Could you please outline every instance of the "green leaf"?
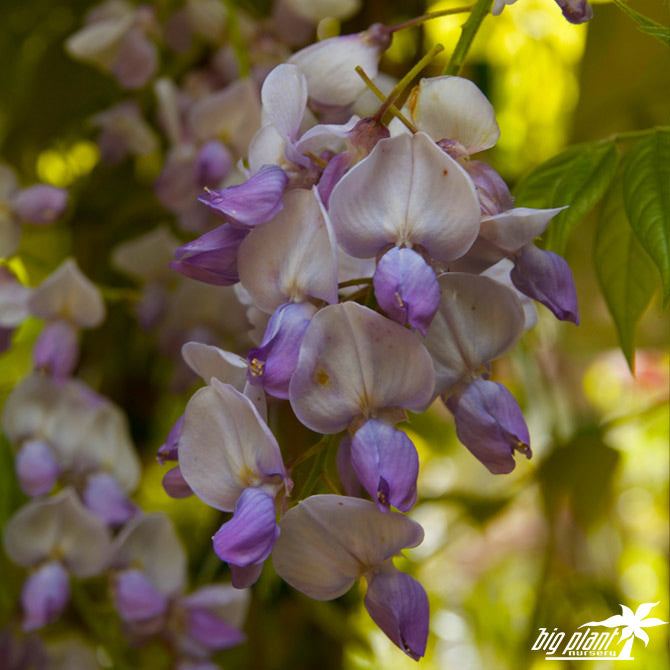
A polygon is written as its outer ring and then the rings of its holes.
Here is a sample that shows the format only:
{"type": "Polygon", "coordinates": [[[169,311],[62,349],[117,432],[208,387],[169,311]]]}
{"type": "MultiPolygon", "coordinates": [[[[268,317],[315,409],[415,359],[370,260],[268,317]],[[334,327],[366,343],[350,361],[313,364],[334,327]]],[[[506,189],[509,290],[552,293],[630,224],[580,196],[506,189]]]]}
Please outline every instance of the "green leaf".
{"type": "Polygon", "coordinates": [[[661,273],[664,301],[664,305],[670,295],[670,129],[664,128],[655,131],[637,143],[630,155],[623,174],[623,196],[626,212],[632,228],[641,244],[651,257],[661,273]]]}
{"type": "Polygon", "coordinates": [[[607,188],[613,177],[618,163],[618,152],[613,141],[586,143],[571,147],[534,169],[519,185],[515,191],[517,206],[548,208],[568,205],[568,208],[554,217],[547,231],[545,248],[562,255],[569,235],[576,224],[583,219],[599,200],[607,188]]]}
{"type": "Polygon", "coordinates": [[[670,28],[660,24],[638,12],[632,9],[620,0],[613,0],[615,5],[635,21],[641,31],[656,38],[664,44],[670,47],[670,28]]]}
{"type": "Polygon", "coordinates": [[[620,169],[605,198],[596,230],[594,254],[594,264],[601,290],[616,327],[621,348],[632,372],[634,364],[634,336],[637,323],[647,307],[656,289],[658,276],[649,257],[637,240],[631,228],[625,211],[622,190],[622,171],[620,169]]]}

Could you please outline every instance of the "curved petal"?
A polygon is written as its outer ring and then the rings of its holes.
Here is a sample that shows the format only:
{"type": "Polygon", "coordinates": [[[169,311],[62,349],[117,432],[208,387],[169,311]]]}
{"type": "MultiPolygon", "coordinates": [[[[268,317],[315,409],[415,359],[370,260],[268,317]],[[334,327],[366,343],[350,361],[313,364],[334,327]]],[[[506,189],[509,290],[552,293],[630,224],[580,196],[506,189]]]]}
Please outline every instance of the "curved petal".
{"type": "Polygon", "coordinates": [[[280,133],[290,141],[294,141],[297,137],[307,102],[307,81],[296,65],[284,63],[277,66],[266,76],[261,89],[261,98],[264,117],[270,120],[280,133]]]}
{"type": "Polygon", "coordinates": [[[168,603],[165,595],[156,589],[149,578],[139,569],[128,569],[117,575],[114,586],[114,599],[116,608],[121,618],[125,621],[131,622],[140,621],[158,616],[166,612],[168,603]]]}
{"type": "Polygon", "coordinates": [[[336,246],[330,234],[328,217],[319,200],[316,190],[294,189],[285,193],[283,210],[269,222],[253,230],[240,246],[238,261],[240,280],[260,309],[270,313],[287,301],[302,302],[309,296],[322,300],[330,304],[337,302],[337,267],[336,246]]]}
{"type": "Polygon", "coordinates": [[[455,140],[465,148],[469,155],[494,146],[500,134],[493,107],[476,85],[469,80],[454,76],[441,76],[422,79],[412,93],[409,103],[409,107],[412,119],[419,129],[427,133],[436,141],[443,139],[455,140]]]}
{"type": "Polygon", "coordinates": [[[124,526],[115,540],[112,561],[112,566],[118,569],[126,569],[132,567],[142,571],[150,580],[154,588],[167,596],[172,596],[183,591],[185,585],[186,569],[186,557],[184,549],[168,516],[159,513],[137,517],[124,526]]]}
{"type": "Polygon", "coordinates": [[[368,587],[365,599],[365,606],[371,617],[392,642],[414,660],[424,657],[429,628],[429,603],[427,594],[419,582],[409,575],[402,573],[390,564],[382,570],[372,574],[368,581],[368,587]]]}
{"type": "Polygon", "coordinates": [[[27,494],[34,497],[48,493],[53,487],[61,473],[61,468],[52,449],[43,440],[29,440],[24,443],[16,456],[15,463],[16,472],[22,490],[27,494]]]}
{"type": "Polygon", "coordinates": [[[206,205],[217,214],[227,219],[231,223],[244,227],[252,227],[268,221],[282,209],[282,196],[289,179],[282,169],[274,165],[268,165],[263,167],[243,184],[228,187],[221,190],[208,189],[198,197],[199,201],[206,205]]]}
{"type": "Polygon", "coordinates": [[[423,530],[419,524],[396,512],[382,513],[373,502],[356,498],[334,495],[317,495],[308,498],[289,510],[280,522],[281,533],[274,547],[272,558],[276,572],[294,588],[317,600],[330,600],[345,593],[356,579],[398,553],[404,548],[416,546],[423,540],[423,530]]]}
{"type": "Polygon", "coordinates": [[[256,583],[262,572],[264,563],[263,562],[256,564],[252,564],[244,567],[231,564],[229,566],[231,573],[231,582],[234,588],[239,589],[244,589],[249,587],[256,583]]]}
{"type": "Polygon", "coordinates": [[[517,251],[543,233],[552,218],[566,207],[547,209],[535,209],[522,207],[513,209],[491,216],[486,216],[481,220],[480,236],[504,251],[511,252],[517,251]]]}
{"type": "Polygon", "coordinates": [[[346,173],[331,193],[329,211],[337,240],[346,252],[357,257],[373,257],[386,245],[409,246],[421,245],[436,259],[447,261],[461,257],[476,239],[479,230],[480,208],[473,182],[460,165],[443,151],[424,132],[413,135],[402,135],[380,140],[370,154],[346,173]]]}
{"type": "Polygon", "coordinates": [[[523,415],[514,397],[503,385],[483,379],[477,379],[467,386],[463,393],[447,400],[446,404],[454,414],[456,432],[459,439],[493,474],[503,474],[511,472],[515,466],[513,455],[515,450],[522,452],[527,458],[531,458],[530,438],[523,415]]]}
{"type": "Polygon", "coordinates": [[[278,398],[287,399],[289,395],[289,384],[297,364],[300,346],[305,332],[317,308],[310,303],[287,303],[276,310],[269,321],[260,347],[248,350],[249,365],[248,372],[248,380],[250,384],[261,385],[266,392],[278,398]]]}
{"type": "Polygon", "coordinates": [[[302,342],[298,363],[289,388],[291,404],[299,420],[314,431],[325,433],[336,433],[346,428],[355,416],[372,416],[377,409],[397,406],[410,409],[423,409],[431,399],[433,390],[433,371],[430,357],[413,333],[369,309],[352,302],[322,308],[312,319],[302,342]]]}
{"type": "Polygon", "coordinates": [[[15,562],[23,566],[33,565],[51,556],[58,555],[64,564],[75,576],[83,578],[95,575],[103,569],[109,560],[110,544],[109,532],[104,524],[81,504],[74,490],[68,488],[49,498],[31,501],[17,511],[7,524],[4,535],[4,543],[7,554],[15,562]]]}
{"type": "Polygon", "coordinates": [[[59,561],[50,561],[42,566],[27,579],[23,586],[21,599],[24,615],[22,626],[25,631],[38,629],[58,619],[70,600],[70,586],[68,574],[59,561]]]}
{"type": "Polygon", "coordinates": [[[433,270],[420,255],[411,249],[394,247],[383,255],[378,264],[373,281],[375,296],[379,305],[389,317],[403,325],[409,324],[425,336],[428,328],[438,308],[440,300],[440,288],[433,270]]]}
{"type": "Polygon", "coordinates": [[[515,265],[510,274],[514,286],[523,293],[544,305],[560,320],[569,321],[577,325],[579,324],[579,314],[576,290],[572,273],[568,264],[562,257],[550,251],[542,250],[528,243],[515,258],[515,265]]]}
{"type": "Polygon", "coordinates": [[[164,474],[162,481],[162,485],[167,495],[176,499],[181,499],[189,497],[193,495],[193,492],[181,474],[180,466],[176,466],[164,474]]]}
{"type": "Polygon", "coordinates": [[[11,199],[11,205],[14,212],[22,221],[37,224],[51,224],[63,213],[67,204],[68,192],[64,189],[45,184],[37,184],[21,190],[11,199]]]}
{"type": "Polygon", "coordinates": [[[183,345],[181,350],[182,356],[187,365],[207,383],[213,377],[230,384],[240,391],[244,389],[247,372],[247,364],[244,358],[234,353],[223,350],[218,347],[198,342],[188,342],[183,345]]]}
{"type": "Polygon", "coordinates": [[[406,434],[378,420],[370,419],[354,434],[351,445],[351,462],[358,477],[366,490],[377,504],[381,511],[387,512],[391,505],[404,512],[409,511],[416,501],[417,495],[416,485],[419,467],[418,453],[406,434]]]}
{"type": "Polygon", "coordinates": [[[242,493],[236,503],[232,519],[223,524],[213,537],[214,551],[221,560],[243,567],[262,562],[268,557],[279,534],[279,529],[276,523],[276,512],[273,498],[261,489],[247,488],[242,493]]]}
{"type": "Polygon", "coordinates": [[[86,507],[105,523],[112,527],[117,527],[125,523],[140,510],[122,491],[116,478],[106,473],[99,472],[89,475],[83,495],[83,500],[86,507]]]}
{"type": "Polygon", "coordinates": [[[447,273],[438,278],[442,293],[440,307],[423,342],[433,358],[436,376],[435,394],[447,392],[461,378],[502,355],[514,345],[522,333],[524,325],[524,312],[518,299],[512,290],[487,277],[462,273],[447,273]]]}
{"type": "Polygon", "coordinates": [[[287,477],[277,442],[249,399],[231,386],[212,379],[210,385],[197,391],[187,404],[183,429],[179,443],[179,462],[183,477],[199,498],[212,507],[225,511],[232,511],[243,490],[249,487],[266,485],[270,491],[276,492],[281,483],[273,481],[275,475],[283,479],[287,477]]]}

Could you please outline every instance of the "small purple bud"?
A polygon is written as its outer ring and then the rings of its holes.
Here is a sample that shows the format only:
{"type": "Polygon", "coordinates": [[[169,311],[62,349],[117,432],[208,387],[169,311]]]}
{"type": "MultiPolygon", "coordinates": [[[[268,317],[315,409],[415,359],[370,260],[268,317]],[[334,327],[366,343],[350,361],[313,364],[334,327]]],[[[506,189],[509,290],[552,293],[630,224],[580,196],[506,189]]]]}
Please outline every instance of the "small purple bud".
{"type": "Polygon", "coordinates": [[[231,168],[233,163],[233,158],[230,152],[224,144],[217,140],[213,140],[206,143],[201,149],[197,157],[195,165],[196,177],[196,182],[200,188],[215,186],[227,175],[231,168]]]}
{"type": "Polygon", "coordinates": [[[35,224],[51,224],[62,215],[67,204],[68,192],[64,189],[44,184],[37,184],[21,190],[13,197],[11,204],[13,211],[22,221],[35,224]]]}
{"type": "Polygon", "coordinates": [[[389,317],[403,325],[408,323],[419,330],[424,337],[439,307],[440,299],[440,289],[434,271],[418,253],[408,248],[394,247],[383,255],[378,264],[373,280],[375,295],[380,306],[389,317]]]}
{"type": "Polygon", "coordinates": [[[17,475],[22,491],[31,496],[38,496],[48,493],[53,487],[61,472],[61,468],[57,461],[53,450],[43,440],[32,440],[25,442],[17,454],[15,463],[17,475]]]}
{"type": "Polygon", "coordinates": [[[183,429],[184,419],[184,415],[182,414],[173,425],[168,434],[165,443],[158,448],[157,459],[162,466],[166,461],[178,461],[178,443],[183,429]]]}
{"type": "Polygon", "coordinates": [[[222,190],[208,189],[197,199],[219,215],[226,218],[229,222],[239,226],[252,227],[268,221],[282,209],[282,197],[288,181],[288,177],[280,167],[272,165],[268,165],[263,167],[243,184],[229,187],[222,190]]]}
{"type": "Polygon", "coordinates": [[[34,347],[33,356],[35,368],[48,371],[55,379],[65,379],[69,377],[77,365],[79,354],[79,346],[77,330],[71,322],[59,319],[48,324],[41,333],[34,347]]]}
{"type": "Polygon", "coordinates": [[[250,384],[262,386],[266,392],[279,398],[285,399],[289,398],[289,384],[296,367],[302,339],[312,317],[316,311],[316,307],[310,303],[287,303],[277,308],[268,322],[260,347],[249,350],[247,357],[249,362],[248,379],[250,384]]]}
{"type": "Polygon", "coordinates": [[[515,468],[514,451],[518,450],[528,458],[532,455],[528,430],[522,412],[513,396],[503,385],[489,380],[477,379],[467,386],[458,398],[455,394],[446,400],[446,405],[454,415],[455,425],[458,438],[493,474],[507,474],[515,468]]]}
{"type": "Polygon", "coordinates": [[[561,9],[564,16],[570,23],[576,24],[580,24],[590,20],[593,16],[593,9],[586,0],[555,0],[561,9]]]}
{"type": "Polygon", "coordinates": [[[274,501],[270,495],[258,488],[245,488],[236,503],[232,519],[222,525],[213,538],[214,551],[222,560],[242,567],[260,563],[268,557],[279,534],[279,529],[277,525],[274,501]]]}
{"type": "Polygon", "coordinates": [[[70,590],[69,575],[60,562],[52,561],[44,564],[27,579],[23,586],[21,598],[24,614],[22,626],[25,631],[35,630],[53,622],[58,619],[70,600],[70,590]]]}
{"type": "Polygon", "coordinates": [[[367,592],[365,598],[365,606],[371,617],[392,642],[414,660],[419,660],[425,654],[429,625],[429,603],[427,595],[420,583],[410,576],[392,568],[373,573],[369,581],[367,592]]]}
{"type": "Polygon", "coordinates": [[[229,223],[225,223],[195,240],[180,247],[174,252],[177,260],[169,263],[171,268],[190,278],[210,284],[217,285],[233,285],[239,281],[237,265],[237,256],[239,247],[248,233],[248,230],[236,228],[229,223]]]}
{"type": "Polygon", "coordinates": [[[145,573],[137,569],[128,569],[117,575],[114,591],[115,606],[120,616],[124,621],[131,622],[143,621],[162,615],[167,609],[167,598],[156,589],[145,573]]]}
{"type": "Polygon", "coordinates": [[[263,569],[263,562],[257,564],[253,564],[246,566],[239,566],[232,564],[229,565],[231,573],[231,583],[234,588],[239,589],[247,588],[256,583],[263,569]]]}
{"type": "Polygon", "coordinates": [[[193,491],[183,477],[178,465],[167,472],[162,479],[162,485],[167,495],[175,499],[181,499],[189,497],[193,495],[193,491]]]}
{"type": "Polygon", "coordinates": [[[573,277],[568,263],[560,256],[550,251],[542,250],[531,244],[526,244],[514,258],[515,265],[510,274],[514,286],[524,294],[546,306],[560,320],[569,321],[578,326],[579,318],[577,296],[573,277]]]}
{"type": "Polygon", "coordinates": [[[388,512],[391,505],[402,511],[409,511],[416,501],[417,495],[416,485],[419,466],[418,455],[414,446],[406,434],[389,425],[375,419],[370,419],[354,434],[351,445],[351,463],[363,486],[377,504],[381,511],[388,512]]]}
{"type": "Polygon", "coordinates": [[[202,608],[193,608],[188,611],[188,635],[211,651],[226,649],[240,644],[246,639],[243,632],[227,623],[210,611],[202,608]]]}
{"type": "Polygon", "coordinates": [[[493,216],[513,208],[514,200],[505,182],[495,170],[484,162],[476,160],[467,161],[464,166],[475,184],[480,204],[481,216],[493,216]]]}
{"type": "Polygon", "coordinates": [[[113,527],[122,525],[136,514],[138,510],[137,506],[128,499],[121,489],[117,479],[111,475],[104,473],[97,473],[88,477],[86,486],[83,495],[83,501],[86,507],[106,524],[113,527]]]}

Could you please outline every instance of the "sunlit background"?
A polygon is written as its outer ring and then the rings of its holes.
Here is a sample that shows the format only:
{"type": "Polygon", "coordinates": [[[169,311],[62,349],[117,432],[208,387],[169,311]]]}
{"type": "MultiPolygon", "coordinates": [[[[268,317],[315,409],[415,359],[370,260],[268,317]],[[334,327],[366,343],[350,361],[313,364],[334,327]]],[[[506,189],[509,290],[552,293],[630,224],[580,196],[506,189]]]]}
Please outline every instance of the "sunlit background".
{"type": "MultiPolygon", "coordinates": [[[[575,272],[583,325],[558,324],[544,311],[537,328],[525,336],[521,346],[494,369],[496,379],[507,384],[521,402],[529,424],[534,455],[531,461],[520,458],[513,475],[493,476],[457,442],[449,413],[440,405],[405,424],[420,453],[419,503],[410,514],[426,529],[425,542],[398,561],[427,587],[431,605],[431,636],[422,668],[480,670],[580,667],[579,663],[544,661],[542,653],[530,651],[540,627],[573,633],[586,621],[603,620],[620,612],[620,602],[635,610],[640,603],[659,603],[650,615],[670,621],[668,587],[668,385],[670,327],[656,299],[640,324],[635,378],[628,371],[590,265],[594,223],[589,218],[573,234],[566,255],[575,272]]],[[[578,27],[567,23],[552,0],[521,0],[485,21],[471,51],[465,73],[479,84],[494,105],[501,130],[500,142],[486,157],[512,186],[529,170],[569,144],[661,123],[670,118],[667,96],[670,61],[666,52],[610,4],[596,4],[594,21],[578,27]]],[[[105,183],[91,129],[81,122],[76,130],[64,123],[68,114],[90,115],[95,105],[73,99],[53,119],[39,123],[45,92],[40,77],[55,40],[73,31],[84,4],[29,3],[52,17],[28,32],[26,8],[16,1],[6,7],[10,35],[0,39],[5,64],[14,39],[29,34],[4,85],[7,92],[21,76],[20,98],[0,101],[0,152],[39,180],[79,191],[93,178],[98,188],[105,183]]],[[[306,634],[308,620],[341,651],[345,670],[417,668],[375,627],[362,606],[362,592],[348,594],[341,603],[312,603],[280,586],[270,567],[265,568],[247,631],[253,643],[269,645],[258,668],[282,668],[282,636],[306,634]]],[[[155,399],[152,423],[135,435],[147,466],[137,500],[147,511],[164,510],[173,517],[187,546],[201,553],[191,559],[195,584],[226,577],[225,570],[206,549],[217,514],[195,499],[177,501],[166,498],[159,483],[165,471],[153,461],[154,452],[183,406],[185,395],[168,394],[155,399]]],[[[420,29],[399,33],[384,60],[385,69],[398,78],[431,44],[444,44],[446,55],[432,63],[432,74],[440,71],[457,40],[463,16],[437,18],[420,29]]],[[[34,231],[25,243],[23,260],[10,265],[21,281],[34,284],[42,279],[51,259],[64,256],[73,243],[66,227],[34,231]]],[[[30,350],[41,326],[30,319],[20,328],[13,351],[0,357],[2,396],[30,369],[30,350]]],[[[634,642],[635,667],[656,670],[668,668],[668,628],[649,629],[650,643],[634,642]]],[[[111,200],[140,227],[156,221],[141,223],[143,212],[126,201],[119,185],[111,200]]],[[[138,161],[123,179],[150,182],[155,175],[151,160],[138,161]]],[[[157,362],[135,352],[155,386],[168,378],[157,362]]],[[[115,401],[127,406],[134,401],[122,391],[133,386],[118,381],[110,385],[115,401]]],[[[252,652],[231,651],[225,667],[245,667],[252,652]]],[[[401,3],[389,3],[389,20],[409,19],[401,3]]],[[[588,666],[600,670],[616,667],[611,660],[592,660],[588,666]]],[[[632,3],[650,15],[658,11],[657,2],[632,3]]],[[[88,233],[92,253],[103,253],[95,233],[88,233]]],[[[421,7],[432,11],[456,5],[454,0],[421,7]]],[[[12,496],[0,491],[4,521],[12,496]]],[[[70,65],[62,55],[54,66],[61,75],[70,65]]],[[[103,99],[108,92],[104,82],[92,92],[103,99]]],[[[100,381],[103,371],[88,370],[89,376],[100,381]]],[[[94,207],[85,225],[96,226],[94,207]]],[[[3,468],[11,468],[11,456],[5,454],[3,468]]]]}

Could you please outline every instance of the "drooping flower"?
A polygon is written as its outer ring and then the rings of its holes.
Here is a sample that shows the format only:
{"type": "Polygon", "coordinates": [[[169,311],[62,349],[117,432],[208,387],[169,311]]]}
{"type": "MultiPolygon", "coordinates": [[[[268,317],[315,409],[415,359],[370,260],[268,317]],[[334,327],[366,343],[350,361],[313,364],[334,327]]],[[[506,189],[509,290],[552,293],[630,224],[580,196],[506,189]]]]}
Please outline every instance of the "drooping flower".
{"type": "Polygon", "coordinates": [[[427,596],[422,586],[410,576],[400,572],[393,564],[393,559],[402,549],[417,546],[423,539],[423,529],[417,523],[398,513],[382,514],[372,502],[355,498],[333,495],[316,495],[302,501],[286,513],[280,523],[281,533],[272,554],[273,565],[278,574],[293,587],[316,600],[330,600],[345,594],[359,578],[364,577],[368,583],[365,605],[371,617],[397,646],[416,661],[424,655],[428,632],[429,609],[427,596]]]}

